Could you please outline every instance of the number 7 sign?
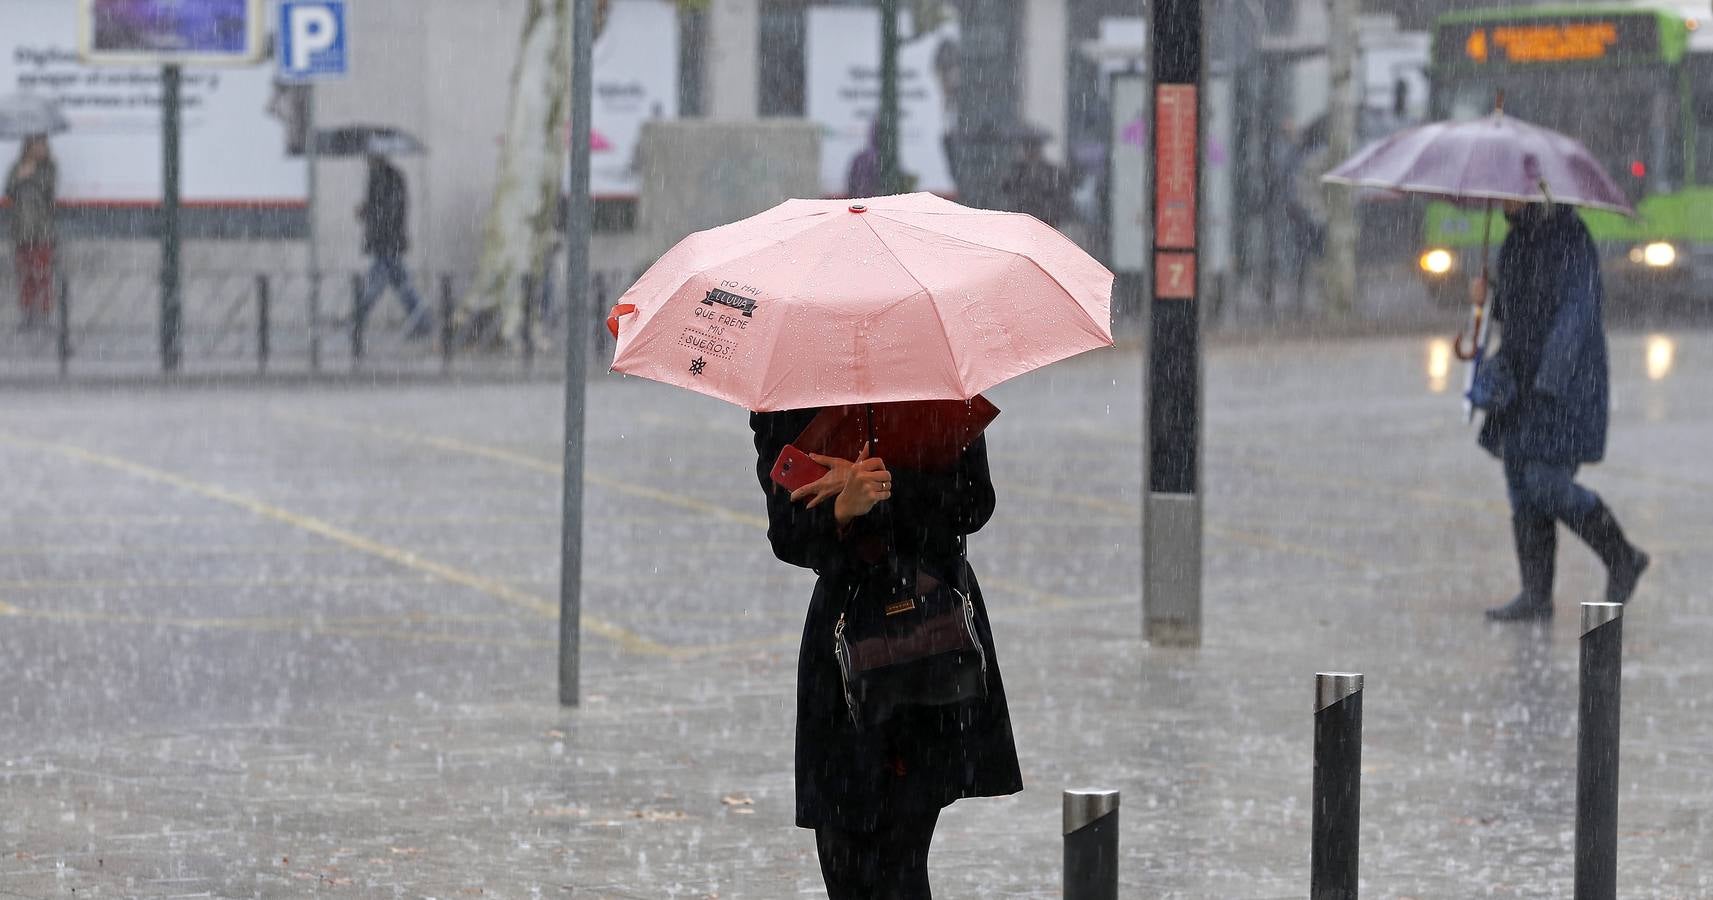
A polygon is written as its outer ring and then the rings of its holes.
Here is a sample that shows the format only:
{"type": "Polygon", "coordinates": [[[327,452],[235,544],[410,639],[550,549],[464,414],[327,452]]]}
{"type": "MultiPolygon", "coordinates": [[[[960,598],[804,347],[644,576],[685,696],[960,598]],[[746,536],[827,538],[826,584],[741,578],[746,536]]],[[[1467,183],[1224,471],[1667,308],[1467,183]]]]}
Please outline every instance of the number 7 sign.
{"type": "Polygon", "coordinates": [[[1196,257],[1194,253],[1174,252],[1156,252],[1154,262],[1155,296],[1159,299],[1192,300],[1196,298],[1196,257]]]}

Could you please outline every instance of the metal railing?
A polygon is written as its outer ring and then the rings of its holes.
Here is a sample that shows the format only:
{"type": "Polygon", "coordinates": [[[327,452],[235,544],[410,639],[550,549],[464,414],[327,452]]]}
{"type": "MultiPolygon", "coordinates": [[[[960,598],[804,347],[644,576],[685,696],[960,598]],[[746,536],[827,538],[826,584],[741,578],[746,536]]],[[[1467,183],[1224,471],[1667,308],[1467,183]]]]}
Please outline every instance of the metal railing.
{"type": "MultiPolygon", "coordinates": [[[[425,335],[407,334],[416,323],[387,312],[382,294],[366,304],[366,274],[348,271],[349,301],[330,303],[325,287],[339,276],[323,276],[321,290],[302,272],[251,270],[189,273],[183,279],[183,313],[177,337],[181,374],[330,375],[353,372],[455,375],[463,363],[484,374],[553,375],[558,369],[538,365],[544,357],[563,354],[565,341],[565,297],[555,294],[555,280],[523,275],[515,285],[521,310],[521,332],[509,347],[498,337],[498,322],[491,316],[459,316],[458,290],[468,285],[470,276],[452,272],[414,273],[415,282],[428,286],[420,314],[428,324],[425,335]]],[[[151,272],[60,271],[55,273],[53,313],[42,326],[27,328],[0,327],[0,378],[56,374],[67,379],[86,374],[149,377],[163,371],[157,281],[151,272]]],[[[621,270],[594,271],[586,293],[585,340],[595,359],[610,357],[612,344],[601,324],[613,299],[627,287],[634,273],[621,270]]]]}

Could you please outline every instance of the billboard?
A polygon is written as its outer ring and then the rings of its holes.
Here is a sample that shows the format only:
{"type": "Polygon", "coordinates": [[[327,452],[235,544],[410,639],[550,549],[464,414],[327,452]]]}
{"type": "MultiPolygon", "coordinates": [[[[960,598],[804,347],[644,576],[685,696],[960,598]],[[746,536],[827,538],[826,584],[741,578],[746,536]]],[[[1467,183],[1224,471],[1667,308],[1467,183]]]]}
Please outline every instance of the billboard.
{"type": "MultiPolygon", "coordinates": [[[[82,62],[78,49],[78,6],[68,0],[0,0],[0,94],[19,92],[55,99],[72,128],[52,138],[51,146],[58,163],[61,201],[75,205],[150,205],[161,198],[161,74],[159,66],[99,67],[82,62]]],[[[288,155],[286,119],[289,108],[268,67],[187,69],[182,74],[184,203],[207,206],[302,206],[308,193],[305,163],[288,155]]],[[[0,139],[0,167],[17,157],[18,142],[0,139]]]]}
{"type": "Polygon", "coordinates": [[[259,61],[263,54],[262,0],[78,0],[79,52],[85,61],[100,64],[247,64],[259,61]]]}
{"type": "Polygon", "coordinates": [[[678,115],[678,12],[672,0],[634,0],[611,4],[603,27],[596,37],[592,49],[591,194],[600,197],[634,197],[640,193],[640,178],[636,168],[636,153],[643,124],[652,119],[675,119],[678,115]]]}
{"type": "MultiPolygon", "coordinates": [[[[822,126],[822,188],[829,196],[847,196],[848,178],[853,161],[868,149],[880,98],[880,13],[876,8],[810,5],[806,11],[806,116],[822,126]]],[[[944,136],[955,126],[955,63],[958,30],[950,21],[904,42],[899,51],[898,69],[900,121],[899,150],[900,168],[915,179],[914,189],[955,194],[944,136]]],[[[908,36],[913,31],[905,15],[900,31],[908,36]]]]}

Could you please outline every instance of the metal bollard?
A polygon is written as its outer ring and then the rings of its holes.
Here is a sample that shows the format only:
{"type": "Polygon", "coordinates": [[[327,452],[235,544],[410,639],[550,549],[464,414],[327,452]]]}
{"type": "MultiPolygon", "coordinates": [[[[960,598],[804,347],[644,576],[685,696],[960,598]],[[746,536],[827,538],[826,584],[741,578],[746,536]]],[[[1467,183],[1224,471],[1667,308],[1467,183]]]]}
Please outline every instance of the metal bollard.
{"type": "Polygon", "coordinates": [[[320,293],[321,274],[313,271],[310,277],[310,291],[308,301],[309,339],[309,365],[312,373],[319,373],[321,366],[320,293]]]}
{"type": "Polygon", "coordinates": [[[1314,735],[1313,806],[1311,861],[1311,900],[1354,900],[1358,895],[1358,853],[1363,675],[1356,673],[1317,673],[1314,735]]]}
{"type": "Polygon", "coordinates": [[[357,367],[364,354],[366,323],[369,310],[362,304],[363,284],[361,276],[353,273],[350,278],[351,290],[351,307],[350,336],[353,368],[357,367]]]}
{"type": "Polygon", "coordinates": [[[1622,636],[1622,604],[1589,602],[1581,604],[1580,673],[1576,810],[1574,900],[1616,900],[1616,880],[1622,636]]]}
{"type": "Polygon", "coordinates": [[[522,343],[523,365],[527,373],[533,366],[535,347],[535,290],[536,280],[534,275],[526,273],[521,276],[522,304],[522,343]]]}
{"type": "Polygon", "coordinates": [[[1064,873],[1064,900],[1115,900],[1118,896],[1118,854],[1120,793],[1115,790],[1086,789],[1063,791],[1064,873]]]}
{"type": "Polygon", "coordinates": [[[439,314],[440,322],[440,348],[443,375],[451,372],[454,348],[454,292],[453,277],[449,274],[443,273],[441,277],[440,306],[439,314]]]}
{"type": "Polygon", "coordinates": [[[62,379],[69,377],[69,362],[71,354],[69,302],[69,279],[62,273],[59,278],[56,315],[57,331],[57,351],[59,374],[62,379]]]}
{"type": "Polygon", "coordinates": [[[265,374],[269,360],[270,348],[271,306],[269,277],[264,272],[256,276],[255,283],[257,310],[257,361],[259,374],[265,374]]]}

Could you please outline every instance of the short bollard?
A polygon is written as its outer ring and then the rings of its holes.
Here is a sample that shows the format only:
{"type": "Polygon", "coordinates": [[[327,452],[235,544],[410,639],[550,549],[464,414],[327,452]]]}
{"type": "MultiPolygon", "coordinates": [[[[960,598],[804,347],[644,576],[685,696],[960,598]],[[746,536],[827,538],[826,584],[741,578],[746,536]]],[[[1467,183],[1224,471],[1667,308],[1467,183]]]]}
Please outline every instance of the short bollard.
{"type": "Polygon", "coordinates": [[[360,275],[354,274],[350,277],[351,291],[350,337],[353,367],[357,366],[364,354],[366,323],[369,310],[363,306],[363,282],[360,275]]]}
{"type": "Polygon", "coordinates": [[[1314,733],[1313,808],[1311,863],[1311,900],[1354,900],[1358,895],[1358,849],[1363,675],[1355,673],[1317,673],[1314,733]]]}
{"type": "Polygon", "coordinates": [[[1065,790],[1063,797],[1064,869],[1064,900],[1115,900],[1118,896],[1118,853],[1120,793],[1115,790],[1065,790]]]}
{"type": "Polygon", "coordinates": [[[257,316],[257,355],[258,373],[265,375],[269,359],[270,351],[271,303],[269,277],[265,274],[257,274],[255,281],[257,316]]]}
{"type": "Polygon", "coordinates": [[[57,351],[59,375],[62,379],[69,377],[69,362],[71,355],[69,304],[70,300],[69,279],[62,274],[59,279],[56,311],[57,351]]]}
{"type": "Polygon", "coordinates": [[[522,351],[523,365],[526,372],[532,369],[536,346],[535,334],[536,326],[536,280],[534,276],[527,273],[521,276],[522,306],[522,351]]]}
{"type": "Polygon", "coordinates": [[[442,373],[449,373],[452,367],[454,346],[454,289],[452,275],[442,273],[440,285],[440,343],[442,373]]]}
{"type": "Polygon", "coordinates": [[[1574,900],[1614,900],[1616,893],[1616,866],[1619,775],[1620,700],[1622,640],[1622,604],[1588,602],[1581,605],[1580,671],[1574,889],[1574,900]]]}
{"type": "Polygon", "coordinates": [[[319,373],[321,366],[321,329],[320,294],[321,276],[319,272],[312,272],[310,276],[310,291],[308,301],[309,343],[309,365],[312,373],[319,373]]]}

